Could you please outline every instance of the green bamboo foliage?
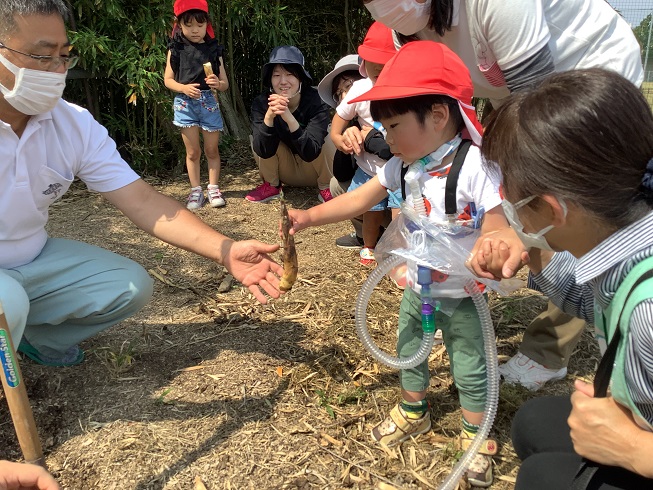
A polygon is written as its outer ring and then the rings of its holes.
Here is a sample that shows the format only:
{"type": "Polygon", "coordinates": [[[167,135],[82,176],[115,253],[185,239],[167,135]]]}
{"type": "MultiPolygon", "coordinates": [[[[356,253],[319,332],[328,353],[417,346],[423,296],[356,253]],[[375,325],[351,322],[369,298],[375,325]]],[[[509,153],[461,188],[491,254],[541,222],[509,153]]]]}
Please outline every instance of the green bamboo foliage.
{"type": "MultiPolygon", "coordinates": [[[[108,128],[124,157],[139,171],[154,172],[174,166],[183,154],[183,144],[172,122],[172,94],[163,84],[167,44],[173,21],[172,0],[133,2],[129,0],[71,0],[73,18],[69,26],[71,40],[81,57],[78,69],[73,71],[65,95],[67,99],[86,107],[108,128]]],[[[354,52],[372,20],[358,0],[233,0],[223,1],[209,0],[210,11],[216,35],[225,48],[225,64],[231,83],[229,93],[220,95],[223,108],[228,113],[227,130],[233,137],[245,138],[249,132],[248,114],[251,101],[261,90],[260,70],[274,45],[295,44],[304,52],[309,70],[317,83],[342,55],[354,52]]]]}

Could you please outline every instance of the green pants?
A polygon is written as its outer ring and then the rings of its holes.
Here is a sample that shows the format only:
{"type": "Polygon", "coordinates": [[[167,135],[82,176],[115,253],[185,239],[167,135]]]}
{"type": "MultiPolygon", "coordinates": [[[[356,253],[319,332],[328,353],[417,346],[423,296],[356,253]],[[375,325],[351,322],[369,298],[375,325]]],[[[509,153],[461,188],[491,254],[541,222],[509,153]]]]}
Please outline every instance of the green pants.
{"type": "MultiPolygon", "coordinates": [[[[464,298],[450,317],[439,311],[435,313],[436,328],[442,329],[444,343],[450,359],[450,370],[459,394],[460,403],[463,408],[472,412],[481,412],[485,411],[487,382],[483,339],[480,321],[474,304],[471,298],[464,298]]],[[[407,287],[404,294],[400,307],[397,351],[400,358],[410,356],[418,350],[422,337],[421,310],[421,301],[418,294],[407,287]]],[[[429,374],[428,361],[424,362],[414,368],[400,371],[401,386],[404,390],[416,392],[426,390],[429,385],[429,374]]]]}

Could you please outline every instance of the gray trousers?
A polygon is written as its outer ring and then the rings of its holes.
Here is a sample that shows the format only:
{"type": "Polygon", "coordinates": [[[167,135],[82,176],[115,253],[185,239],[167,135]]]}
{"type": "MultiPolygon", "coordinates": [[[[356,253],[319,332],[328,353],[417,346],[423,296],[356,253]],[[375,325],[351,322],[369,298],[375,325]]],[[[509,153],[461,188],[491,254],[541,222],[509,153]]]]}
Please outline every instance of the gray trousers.
{"type": "Polygon", "coordinates": [[[137,263],[127,258],[98,247],[74,240],[50,238],[39,256],[30,263],[11,269],[0,269],[0,300],[4,308],[13,342],[17,348],[22,337],[44,355],[55,356],[63,354],[67,349],[136,313],[150,300],[153,290],[153,281],[147,272],[137,263]]]}

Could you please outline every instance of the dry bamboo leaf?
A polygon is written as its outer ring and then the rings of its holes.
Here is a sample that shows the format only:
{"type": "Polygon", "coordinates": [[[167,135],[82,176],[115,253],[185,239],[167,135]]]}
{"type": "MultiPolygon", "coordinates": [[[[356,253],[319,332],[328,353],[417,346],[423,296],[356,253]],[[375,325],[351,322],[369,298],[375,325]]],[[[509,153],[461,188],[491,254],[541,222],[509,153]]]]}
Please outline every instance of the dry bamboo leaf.
{"type": "Polygon", "coordinates": [[[165,284],[173,286],[175,285],[169,279],[165,278],[160,274],[154,270],[152,269],[148,269],[148,272],[154,277],[165,284]]]}
{"type": "Polygon", "coordinates": [[[378,482],[377,486],[378,490],[399,490],[398,488],[392,485],[388,484],[384,482],[378,482]]]}
{"type": "Polygon", "coordinates": [[[303,313],[298,313],[294,314],[288,315],[278,318],[281,320],[291,320],[304,318],[307,316],[303,313]]]}
{"type": "Polygon", "coordinates": [[[389,457],[393,459],[399,459],[399,457],[396,451],[385,444],[380,442],[379,447],[388,457],[389,457]]]}
{"type": "Polygon", "coordinates": [[[323,432],[321,432],[320,435],[321,437],[330,443],[336,446],[340,447],[344,444],[342,442],[338,440],[323,432]]]}
{"type": "Polygon", "coordinates": [[[318,374],[317,372],[314,372],[297,382],[300,383],[301,383],[308,380],[309,379],[317,375],[318,374]]]}
{"type": "Polygon", "coordinates": [[[300,282],[314,286],[317,286],[317,283],[313,282],[309,280],[298,277],[298,279],[300,282]]]}
{"type": "Polygon", "coordinates": [[[464,478],[459,481],[458,486],[456,490],[470,490],[472,489],[472,485],[464,478]]]}
{"type": "Polygon", "coordinates": [[[415,448],[414,447],[410,447],[409,454],[410,465],[413,467],[416,467],[417,465],[417,461],[415,448]]]}
{"type": "Polygon", "coordinates": [[[515,477],[507,476],[502,476],[504,475],[500,476],[499,475],[498,479],[504,481],[511,483],[516,483],[516,479],[515,477]]]}
{"type": "Polygon", "coordinates": [[[429,488],[435,489],[436,487],[430,483],[430,482],[420,475],[415,471],[411,469],[410,470],[411,474],[421,482],[429,488]]]}
{"type": "Polygon", "coordinates": [[[194,480],[193,490],[207,490],[207,488],[200,477],[198,476],[196,476],[194,480]]]}
{"type": "Polygon", "coordinates": [[[207,376],[216,381],[222,381],[220,380],[226,376],[224,375],[219,375],[207,374],[207,376]]]}
{"type": "Polygon", "coordinates": [[[351,480],[355,483],[364,483],[366,480],[353,474],[350,474],[349,476],[351,480]]]}
{"type": "Polygon", "coordinates": [[[193,366],[180,369],[173,371],[176,372],[187,372],[204,369],[205,367],[206,366],[197,365],[195,366],[193,366]]]}
{"type": "Polygon", "coordinates": [[[123,450],[128,448],[134,444],[138,440],[135,438],[131,437],[123,440],[118,443],[118,448],[123,450]]]}

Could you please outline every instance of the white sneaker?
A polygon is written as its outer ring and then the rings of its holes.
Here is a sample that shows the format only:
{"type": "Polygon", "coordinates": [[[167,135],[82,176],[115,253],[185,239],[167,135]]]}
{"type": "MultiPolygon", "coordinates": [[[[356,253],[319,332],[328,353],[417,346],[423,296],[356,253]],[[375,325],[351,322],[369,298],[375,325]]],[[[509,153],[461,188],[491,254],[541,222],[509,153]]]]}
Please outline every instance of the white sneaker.
{"type": "Polygon", "coordinates": [[[499,367],[499,373],[506,383],[511,384],[519,384],[532,391],[537,391],[547,382],[561,379],[565,377],[568,369],[564,367],[558,370],[547,368],[521,353],[518,353],[507,362],[499,367]]]}

